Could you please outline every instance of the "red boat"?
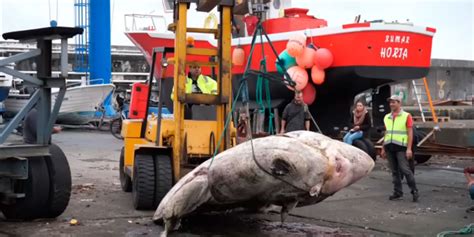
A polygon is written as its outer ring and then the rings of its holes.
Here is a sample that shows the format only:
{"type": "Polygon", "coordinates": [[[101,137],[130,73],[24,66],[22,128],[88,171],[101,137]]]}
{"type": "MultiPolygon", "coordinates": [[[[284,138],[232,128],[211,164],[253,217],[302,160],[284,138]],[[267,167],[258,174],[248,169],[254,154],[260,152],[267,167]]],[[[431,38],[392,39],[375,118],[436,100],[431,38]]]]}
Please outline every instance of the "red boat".
{"type": "MultiPolygon", "coordinates": [[[[317,95],[316,101],[310,108],[324,132],[329,133],[347,124],[351,106],[356,95],[369,89],[378,89],[373,99],[373,108],[380,107],[374,110],[374,122],[388,108],[385,100],[390,94],[389,88],[383,86],[396,81],[421,78],[427,75],[430,67],[432,42],[432,38],[436,31],[436,28],[415,26],[411,23],[405,23],[377,21],[358,23],[351,23],[336,27],[327,27],[326,21],[307,14],[307,9],[292,8],[284,10],[285,14],[282,18],[269,19],[263,22],[263,26],[278,53],[284,51],[290,37],[297,33],[304,33],[307,37],[307,44],[312,43],[321,48],[330,49],[334,59],[332,65],[325,70],[326,76],[325,83],[316,87],[317,95]]],[[[174,47],[174,34],[151,31],[132,31],[126,33],[129,38],[144,54],[151,63],[151,52],[154,47],[174,47]]],[[[286,101],[292,98],[292,92],[280,83],[271,83],[272,99],[282,99],[286,101]]],[[[216,41],[209,36],[197,34],[193,35],[195,42],[195,47],[211,48],[216,46],[216,41]]],[[[267,70],[272,73],[276,73],[275,58],[268,43],[264,40],[267,63],[267,70]]],[[[240,38],[235,38],[232,42],[233,47],[240,45],[248,58],[252,36],[240,38]]],[[[260,49],[258,45],[253,56],[252,68],[259,69],[259,61],[262,57],[260,49]]],[[[234,66],[233,71],[234,79],[233,83],[235,88],[245,68],[234,66]]],[[[249,84],[250,99],[254,96],[255,79],[250,79],[249,84]]],[[[172,86],[172,80],[165,80],[165,89],[172,86]]],[[[167,77],[171,78],[173,70],[168,69],[167,77]]],[[[204,74],[212,74],[209,70],[202,69],[204,74]]],[[[164,98],[170,98],[165,94],[164,98]]]]}

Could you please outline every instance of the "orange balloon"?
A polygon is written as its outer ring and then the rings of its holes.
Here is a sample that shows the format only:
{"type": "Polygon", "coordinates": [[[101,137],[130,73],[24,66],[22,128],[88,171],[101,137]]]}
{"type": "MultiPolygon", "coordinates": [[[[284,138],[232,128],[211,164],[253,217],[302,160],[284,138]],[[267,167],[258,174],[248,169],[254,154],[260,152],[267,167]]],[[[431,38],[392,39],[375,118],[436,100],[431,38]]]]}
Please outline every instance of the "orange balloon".
{"type": "Polygon", "coordinates": [[[302,54],[298,57],[296,57],[296,61],[299,66],[305,68],[311,68],[314,64],[314,59],[316,51],[312,48],[310,47],[305,47],[302,54]]]}
{"type": "Polygon", "coordinates": [[[306,36],[303,34],[296,34],[291,36],[290,36],[289,40],[288,40],[286,48],[288,52],[288,54],[292,56],[293,57],[297,57],[301,55],[302,54],[306,44],[306,36]]]}
{"type": "Polygon", "coordinates": [[[331,66],[333,62],[333,55],[330,50],[329,50],[325,48],[321,48],[316,51],[314,59],[314,63],[321,69],[325,69],[331,66]]]}
{"type": "Polygon", "coordinates": [[[325,71],[320,69],[316,66],[316,65],[312,67],[311,72],[311,77],[314,84],[319,85],[323,84],[325,80],[325,71]]]}
{"type": "Polygon", "coordinates": [[[194,47],[195,40],[194,37],[190,36],[187,36],[186,40],[187,42],[187,46],[190,47],[194,47]]]}
{"type": "Polygon", "coordinates": [[[315,101],[316,95],[316,90],[312,84],[310,83],[308,83],[304,89],[302,91],[303,96],[303,100],[305,104],[310,105],[315,101]]]}
{"type": "Polygon", "coordinates": [[[241,66],[244,65],[245,59],[245,53],[244,49],[243,49],[239,47],[235,47],[232,54],[232,61],[233,65],[237,66],[241,66]]]}
{"type": "MultiPolygon", "coordinates": [[[[302,90],[308,83],[308,74],[305,69],[302,68],[297,66],[293,66],[287,70],[287,72],[292,80],[296,83],[295,88],[297,90],[302,90]]],[[[287,87],[291,90],[293,90],[293,88],[289,86],[287,87]]]]}

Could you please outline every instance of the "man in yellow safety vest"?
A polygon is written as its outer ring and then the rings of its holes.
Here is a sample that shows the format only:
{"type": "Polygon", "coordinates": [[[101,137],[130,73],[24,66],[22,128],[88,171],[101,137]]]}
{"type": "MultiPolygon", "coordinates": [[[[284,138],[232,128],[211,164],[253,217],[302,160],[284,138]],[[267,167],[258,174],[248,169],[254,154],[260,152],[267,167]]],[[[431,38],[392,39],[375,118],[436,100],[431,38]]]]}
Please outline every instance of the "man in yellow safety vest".
{"type": "MultiPolygon", "coordinates": [[[[189,68],[189,73],[186,81],[185,88],[185,92],[188,94],[194,93],[211,94],[217,94],[217,82],[213,79],[210,77],[206,76],[201,73],[201,68],[199,65],[195,64],[191,64],[189,68]]],[[[173,90],[171,94],[171,99],[173,100],[174,91],[174,87],[173,90]]]]}
{"type": "MultiPolygon", "coordinates": [[[[201,67],[196,63],[192,63],[189,67],[189,71],[185,86],[185,93],[188,94],[194,93],[203,94],[217,94],[217,82],[210,77],[203,75],[201,71],[201,67]]],[[[192,104],[185,104],[185,110],[184,119],[192,119],[192,104]]],[[[172,92],[170,96],[172,101],[174,96],[174,86],[172,92]]]]}
{"type": "Polygon", "coordinates": [[[382,157],[387,158],[391,170],[394,187],[394,193],[389,198],[389,200],[395,200],[401,198],[403,194],[401,179],[401,175],[405,176],[409,187],[413,196],[413,202],[417,202],[419,198],[418,190],[417,189],[413,171],[409,168],[409,159],[413,159],[412,145],[413,137],[413,120],[410,114],[404,111],[401,107],[401,96],[393,95],[389,98],[391,113],[387,114],[384,119],[385,128],[386,128],[384,139],[384,145],[382,149],[382,157]]]}

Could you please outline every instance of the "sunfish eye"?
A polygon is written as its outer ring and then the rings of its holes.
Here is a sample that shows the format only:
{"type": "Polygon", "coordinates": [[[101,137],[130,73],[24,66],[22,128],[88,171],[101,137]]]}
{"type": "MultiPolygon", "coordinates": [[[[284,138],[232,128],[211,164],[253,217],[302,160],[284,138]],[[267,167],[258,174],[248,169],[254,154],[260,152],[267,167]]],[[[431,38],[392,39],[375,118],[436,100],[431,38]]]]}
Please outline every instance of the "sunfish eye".
{"type": "Polygon", "coordinates": [[[289,173],[291,168],[289,164],[285,161],[281,159],[275,159],[272,163],[271,170],[272,174],[279,176],[283,176],[289,173]]]}

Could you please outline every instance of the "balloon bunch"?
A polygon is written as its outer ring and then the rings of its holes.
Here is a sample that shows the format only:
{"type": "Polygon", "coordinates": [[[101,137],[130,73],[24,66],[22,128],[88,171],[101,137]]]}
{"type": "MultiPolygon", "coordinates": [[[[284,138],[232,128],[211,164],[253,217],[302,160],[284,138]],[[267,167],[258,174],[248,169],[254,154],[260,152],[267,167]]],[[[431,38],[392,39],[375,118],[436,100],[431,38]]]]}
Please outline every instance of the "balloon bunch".
{"type": "MultiPolygon", "coordinates": [[[[296,84],[295,89],[303,92],[303,99],[306,104],[310,105],[314,102],[316,95],[316,90],[313,84],[309,82],[309,78],[307,70],[311,69],[311,80],[316,85],[320,85],[324,83],[325,79],[325,69],[331,66],[333,62],[333,56],[329,49],[323,48],[317,48],[312,44],[306,45],[306,35],[302,34],[296,34],[291,36],[287,44],[286,50],[280,53],[279,57],[283,62],[283,68],[276,62],[277,71],[282,74],[286,70],[288,74],[296,84]]],[[[287,87],[291,90],[294,88],[287,87]]]]}

